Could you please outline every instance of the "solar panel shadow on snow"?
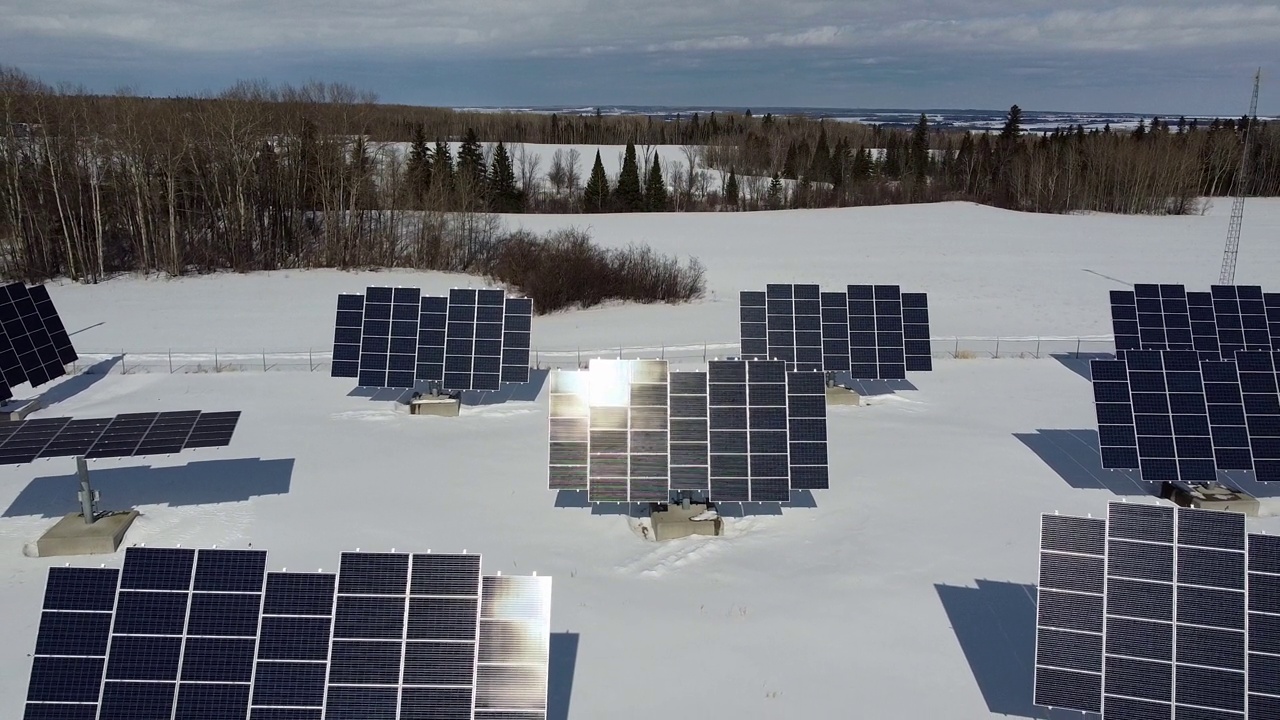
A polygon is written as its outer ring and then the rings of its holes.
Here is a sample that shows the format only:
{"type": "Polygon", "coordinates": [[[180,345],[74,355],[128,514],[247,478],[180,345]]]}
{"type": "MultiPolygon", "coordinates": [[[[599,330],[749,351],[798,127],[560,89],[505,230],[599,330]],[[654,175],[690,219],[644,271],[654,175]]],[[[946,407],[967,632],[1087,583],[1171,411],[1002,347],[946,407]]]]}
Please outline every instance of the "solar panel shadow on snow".
{"type": "Polygon", "coordinates": [[[1168,506],[1110,503],[1106,519],[1046,515],[1042,516],[1033,702],[1041,706],[1102,713],[1104,720],[1139,718],[1280,718],[1280,606],[1275,601],[1280,588],[1280,537],[1246,533],[1243,514],[1168,506]]]}
{"type": "Polygon", "coordinates": [[[529,381],[530,339],[533,305],[529,298],[507,297],[504,291],[493,289],[452,289],[447,297],[423,296],[418,288],[369,287],[364,294],[342,294],[338,296],[331,376],[356,378],[360,387],[412,388],[419,382],[437,382],[446,390],[498,390],[502,383],[525,383],[529,381]]]}
{"type": "Polygon", "coordinates": [[[1280,388],[1277,384],[1280,353],[1268,351],[1237,351],[1231,360],[1206,359],[1195,350],[1127,350],[1119,360],[1093,360],[1091,365],[1102,467],[1113,469],[1137,469],[1144,481],[1202,484],[1216,481],[1218,471],[1251,471],[1259,482],[1280,482],[1280,388]]]}
{"type": "Polygon", "coordinates": [[[765,291],[745,291],[740,294],[740,334],[743,359],[785,361],[789,370],[847,372],[855,379],[904,379],[907,372],[932,370],[932,361],[926,293],[902,293],[898,285],[850,285],[842,292],[822,292],[817,284],[768,284],[765,291]]]}
{"type": "Polygon", "coordinates": [[[240,411],[222,412],[178,411],[122,414],[114,417],[76,420],[68,417],[33,419],[0,423],[0,464],[21,464],[41,458],[83,455],[87,458],[118,457],[175,453],[185,449],[204,447],[219,447],[228,445],[238,423],[240,411]]]}
{"type": "Polygon", "coordinates": [[[137,720],[145,718],[249,718],[253,720],[349,720],[384,717],[418,720],[545,719],[550,632],[551,578],[535,576],[482,576],[480,555],[343,552],[338,573],[267,572],[265,551],[129,547],[121,569],[54,567],[49,572],[25,709],[24,720],[137,720]]]}
{"type": "Polygon", "coordinates": [[[549,489],[586,491],[588,502],[667,502],[676,491],[699,492],[712,502],[780,502],[790,500],[791,490],[827,489],[829,482],[827,450],[825,379],[821,372],[788,370],[783,360],[711,361],[707,371],[670,371],[667,361],[592,359],[587,370],[552,372],[550,383],[549,454],[549,489]]]}

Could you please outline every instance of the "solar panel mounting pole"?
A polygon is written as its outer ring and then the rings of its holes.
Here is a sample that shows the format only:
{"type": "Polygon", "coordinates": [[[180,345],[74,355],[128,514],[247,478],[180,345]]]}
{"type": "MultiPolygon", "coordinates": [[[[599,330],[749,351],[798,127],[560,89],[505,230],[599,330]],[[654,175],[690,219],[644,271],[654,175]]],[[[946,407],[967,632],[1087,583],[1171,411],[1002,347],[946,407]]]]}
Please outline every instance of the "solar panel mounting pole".
{"type": "Polygon", "coordinates": [[[87,462],[84,456],[76,456],[77,470],[81,488],[78,494],[81,503],[83,516],[87,525],[95,523],[97,493],[91,488],[87,462]]]}

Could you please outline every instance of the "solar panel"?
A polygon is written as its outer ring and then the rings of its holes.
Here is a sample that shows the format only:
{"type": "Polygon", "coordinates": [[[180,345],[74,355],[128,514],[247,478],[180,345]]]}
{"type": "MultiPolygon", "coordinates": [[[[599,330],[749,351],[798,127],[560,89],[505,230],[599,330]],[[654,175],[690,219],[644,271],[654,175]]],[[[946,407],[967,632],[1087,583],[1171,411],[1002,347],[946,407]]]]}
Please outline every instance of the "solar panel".
{"type": "Polygon", "coordinates": [[[845,292],[821,292],[817,285],[768,284],[764,292],[744,291],[740,295],[741,358],[749,360],[782,360],[789,370],[848,372],[856,379],[903,379],[908,370],[932,370],[927,297],[924,293],[902,293],[897,285],[850,285],[845,292]]]}
{"type": "Polygon", "coordinates": [[[1211,286],[1210,292],[1187,292],[1182,285],[1137,284],[1132,291],[1111,291],[1111,310],[1118,358],[1129,350],[1196,350],[1203,360],[1232,360],[1237,350],[1259,351],[1277,349],[1274,339],[1280,335],[1280,296],[1263,292],[1259,286],[1211,286]]]}
{"type": "Polygon", "coordinates": [[[1187,292],[1186,294],[1193,346],[1202,360],[1222,360],[1212,294],[1208,292],[1187,292]]]}
{"type": "Polygon", "coordinates": [[[551,375],[549,434],[549,488],[586,491],[590,502],[667,502],[672,491],[703,491],[714,502],[776,502],[789,500],[791,489],[825,489],[828,484],[824,377],[820,372],[787,371],[785,361],[712,361],[707,372],[669,372],[665,361],[592,359],[586,372],[557,371],[551,375]]]}
{"type": "Polygon", "coordinates": [[[439,382],[448,390],[499,390],[501,383],[528,383],[532,301],[526,298],[506,298],[504,291],[492,289],[452,289],[448,297],[423,296],[418,288],[368,287],[364,295],[340,294],[335,325],[334,359],[331,376],[356,378],[360,386],[409,388],[420,382],[439,382]]]}
{"type": "Polygon", "coordinates": [[[1241,396],[1250,443],[1254,471],[1257,480],[1273,482],[1280,481],[1280,390],[1277,386],[1277,373],[1280,367],[1276,352],[1236,352],[1236,364],[1239,375],[1241,396]]]}
{"type": "Polygon", "coordinates": [[[1105,521],[1044,514],[1042,519],[1039,581],[1038,585],[1034,693],[1034,703],[1044,706],[1070,708],[1091,712],[1100,712],[1103,663],[1103,571],[1105,548],[1105,521]]]}
{"type": "Polygon", "coordinates": [[[240,718],[276,720],[308,718],[518,719],[545,717],[549,653],[550,577],[482,577],[478,554],[343,553],[338,574],[266,572],[264,551],[130,547],[122,571],[51,568],[27,701],[26,718],[240,718]]]}
{"type": "Polygon", "coordinates": [[[0,286],[0,328],[7,341],[7,346],[0,345],[0,372],[6,384],[11,387],[25,381],[36,387],[65,374],[65,369],[59,360],[58,351],[27,287],[21,282],[0,286]]]}
{"type": "Polygon", "coordinates": [[[49,335],[60,362],[64,365],[75,362],[78,358],[66,329],[54,305],[46,287],[43,285],[31,286],[28,291],[35,305],[37,311],[49,335]]]}
{"type": "Polygon", "coordinates": [[[549,577],[485,576],[480,612],[478,654],[476,671],[475,720],[546,720],[550,627],[551,582],[549,577]]]}
{"type": "Polygon", "coordinates": [[[1280,697],[1256,669],[1264,666],[1276,650],[1276,635],[1269,632],[1276,605],[1245,615],[1254,579],[1275,568],[1263,557],[1276,549],[1265,536],[1248,536],[1248,554],[1243,515],[1228,512],[1110,502],[1106,521],[1043,515],[1041,545],[1041,606],[1037,628],[1036,705],[1102,713],[1104,717],[1244,717],[1248,706],[1265,707],[1280,697]]]}
{"type": "Polygon", "coordinates": [[[1222,718],[1271,717],[1266,709],[1277,707],[1280,685],[1267,670],[1280,655],[1275,597],[1261,601],[1257,588],[1267,586],[1280,570],[1280,544],[1268,536],[1246,535],[1243,514],[1189,508],[1111,503],[1106,521],[1045,515],[1042,522],[1040,616],[1037,626],[1036,704],[1100,713],[1106,718],[1222,718]]]}
{"type": "Polygon", "coordinates": [[[229,443],[239,419],[240,411],[209,413],[194,411],[122,414],[112,418],[75,420],[71,418],[45,418],[8,422],[0,426],[0,464],[21,464],[40,458],[82,455],[88,458],[115,457],[172,453],[191,448],[225,446],[229,443]]]}

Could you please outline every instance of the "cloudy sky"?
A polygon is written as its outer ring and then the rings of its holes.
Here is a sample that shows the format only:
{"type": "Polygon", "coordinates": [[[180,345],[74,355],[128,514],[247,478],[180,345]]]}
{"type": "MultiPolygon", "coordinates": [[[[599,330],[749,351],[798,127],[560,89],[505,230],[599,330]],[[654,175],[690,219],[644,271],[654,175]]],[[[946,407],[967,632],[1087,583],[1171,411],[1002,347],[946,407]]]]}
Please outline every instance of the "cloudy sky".
{"type": "Polygon", "coordinates": [[[1243,115],[1254,69],[1264,67],[1261,115],[1280,115],[1280,4],[1272,0],[1168,0],[1122,5],[1099,0],[0,0],[0,61],[50,82],[72,82],[102,92],[128,86],[143,94],[168,95],[220,90],[242,78],[297,83],[312,79],[345,82],[376,93],[385,102],[437,105],[630,104],[1002,109],[1016,103],[1027,109],[1188,114],[1243,115]]]}

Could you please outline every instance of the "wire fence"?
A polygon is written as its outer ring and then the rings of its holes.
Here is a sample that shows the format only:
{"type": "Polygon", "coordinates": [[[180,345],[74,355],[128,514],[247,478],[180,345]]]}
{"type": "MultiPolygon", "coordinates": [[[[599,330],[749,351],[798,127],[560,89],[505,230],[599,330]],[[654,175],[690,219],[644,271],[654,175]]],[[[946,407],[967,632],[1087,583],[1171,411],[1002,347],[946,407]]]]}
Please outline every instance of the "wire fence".
{"type": "MultiPolygon", "coordinates": [[[[80,359],[70,366],[72,374],[191,373],[299,371],[329,373],[332,361],[331,350],[270,351],[265,349],[256,351],[211,349],[207,351],[173,350],[134,351],[124,348],[113,351],[80,352],[80,359]]],[[[931,338],[933,357],[959,359],[1002,358],[1093,357],[1114,352],[1114,337],[1109,335],[1090,336],[1035,336],[1001,337],[961,336],[931,338]]],[[[679,362],[701,362],[738,355],[740,346],[737,342],[675,345],[574,348],[533,348],[530,357],[531,366],[542,369],[581,367],[592,358],[602,357],[628,359],[659,358],[679,362]]]]}

